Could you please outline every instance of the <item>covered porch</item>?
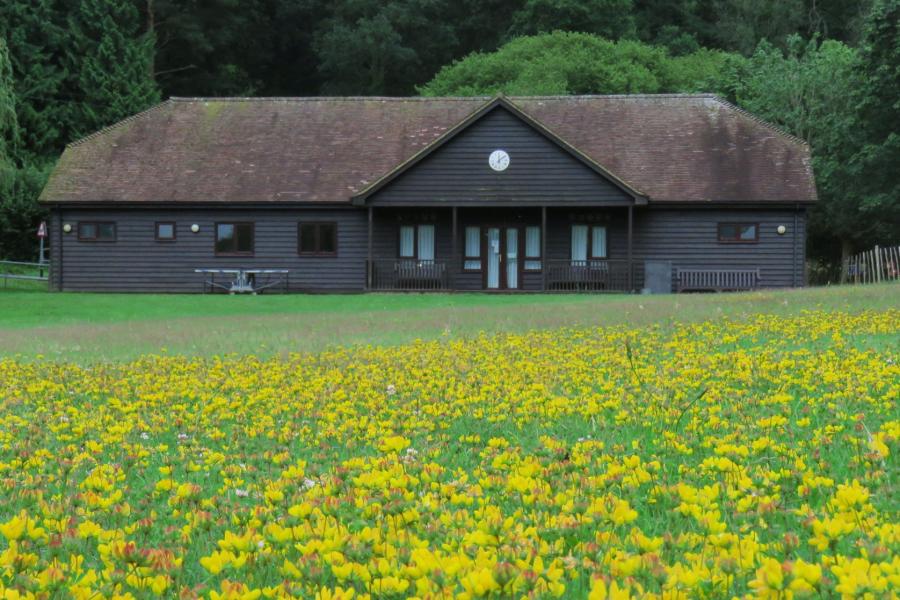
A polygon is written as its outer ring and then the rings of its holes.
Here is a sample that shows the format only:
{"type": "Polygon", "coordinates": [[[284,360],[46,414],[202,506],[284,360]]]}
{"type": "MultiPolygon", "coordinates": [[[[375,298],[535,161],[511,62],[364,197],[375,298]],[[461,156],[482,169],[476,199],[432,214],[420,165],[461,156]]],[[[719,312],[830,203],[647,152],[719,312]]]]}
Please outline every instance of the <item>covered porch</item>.
{"type": "Polygon", "coordinates": [[[572,206],[487,207],[479,206],[368,207],[366,290],[373,291],[609,292],[630,292],[640,288],[643,274],[634,258],[634,205],[600,207],[572,206]]]}

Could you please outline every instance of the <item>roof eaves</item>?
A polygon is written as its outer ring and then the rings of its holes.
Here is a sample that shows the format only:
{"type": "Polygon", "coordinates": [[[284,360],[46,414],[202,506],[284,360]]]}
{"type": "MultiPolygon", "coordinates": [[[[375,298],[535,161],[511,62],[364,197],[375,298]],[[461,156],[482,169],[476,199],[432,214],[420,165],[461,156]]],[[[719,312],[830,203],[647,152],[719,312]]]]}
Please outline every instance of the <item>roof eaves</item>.
{"type": "Polygon", "coordinates": [[[170,99],[159,103],[144,110],[128,117],[79,139],[67,144],[66,147],[76,147],[86,142],[101,136],[109,132],[141,118],[157,110],[170,104],[173,99],[170,99]]]}
{"type": "Polygon", "coordinates": [[[790,133],[778,126],[729,101],[717,95],[709,95],[712,99],[726,107],[759,124],[771,130],[787,139],[803,146],[809,149],[809,145],[807,141],[790,133]]]}

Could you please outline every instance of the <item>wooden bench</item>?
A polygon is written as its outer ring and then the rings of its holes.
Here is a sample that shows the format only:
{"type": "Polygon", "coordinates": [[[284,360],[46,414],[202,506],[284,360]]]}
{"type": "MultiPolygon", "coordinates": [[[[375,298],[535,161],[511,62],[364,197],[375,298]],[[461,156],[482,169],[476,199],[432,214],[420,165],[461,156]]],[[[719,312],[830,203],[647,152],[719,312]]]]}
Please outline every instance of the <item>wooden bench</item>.
{"type": "Polygon", "coordinates": [[[732,291],[741,291],[758,289],[760,280],[760,269],[741,270],[735,269],[676,269],[676,292],[701,291],[711,291],[715,292],[732,291]]]}
{"type": "Polygon", "coordinates": [[[400,260],[395,264],[395,285],[398,289],[415,290],[442,289],[447,288],[445,263],[426,260],[400,260]]]}

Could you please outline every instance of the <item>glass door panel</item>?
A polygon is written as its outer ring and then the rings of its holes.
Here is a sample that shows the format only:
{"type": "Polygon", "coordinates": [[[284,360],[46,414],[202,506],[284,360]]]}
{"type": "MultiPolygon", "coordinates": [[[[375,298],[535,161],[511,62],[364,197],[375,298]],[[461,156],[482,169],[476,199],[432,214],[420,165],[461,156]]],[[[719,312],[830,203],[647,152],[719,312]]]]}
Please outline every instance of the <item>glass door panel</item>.
{"type": "Polygon", "coordinates": [[[517,228],[506,228],[506,235],[506,287],[509,289],[518,289],[518,271],[519,267],[518,254],[518,249],[519,241],[517,228]]]}
{"type": "Polygon", "coordinates": [[[500,228],[487,228],[486,274],[486,287],[489,289],[500,289],[501,245],[500,240],[500,228]]]}

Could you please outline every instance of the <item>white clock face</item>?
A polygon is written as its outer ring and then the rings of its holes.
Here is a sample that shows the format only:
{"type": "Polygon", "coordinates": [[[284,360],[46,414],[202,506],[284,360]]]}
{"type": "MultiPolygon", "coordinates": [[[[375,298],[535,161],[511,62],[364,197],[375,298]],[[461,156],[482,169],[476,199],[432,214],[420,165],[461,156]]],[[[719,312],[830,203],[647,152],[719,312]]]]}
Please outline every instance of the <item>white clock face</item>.
{"type": "Polygon", "coordinates": [[[508,153],[502,150],[494,150],[489,157],[489,164],[492,169],[499,172],[504,170],[509,166],[510,160],[508,153]]]}

